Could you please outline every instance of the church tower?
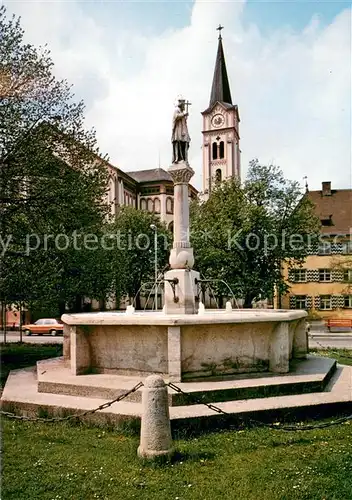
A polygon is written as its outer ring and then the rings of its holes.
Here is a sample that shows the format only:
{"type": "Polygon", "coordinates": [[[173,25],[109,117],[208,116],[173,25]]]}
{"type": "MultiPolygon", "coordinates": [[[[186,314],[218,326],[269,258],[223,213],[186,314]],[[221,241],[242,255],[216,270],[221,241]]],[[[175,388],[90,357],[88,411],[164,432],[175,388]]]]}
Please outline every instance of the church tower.
{"type": "Polygon", "coordinates": [[[203,118],[203,191],[205,199],[207,199],[215,183],[232,177],[236,177],[240,179],[240,152],[239,143],[240,139],[239,132],[239,117],[238,106],[233,104],[231,94],[228,78],[222,41],[221,31],[224,27],[218,26],[219,34],[218,47],[209,105],[207,109],[202,112],[203,118]]]}

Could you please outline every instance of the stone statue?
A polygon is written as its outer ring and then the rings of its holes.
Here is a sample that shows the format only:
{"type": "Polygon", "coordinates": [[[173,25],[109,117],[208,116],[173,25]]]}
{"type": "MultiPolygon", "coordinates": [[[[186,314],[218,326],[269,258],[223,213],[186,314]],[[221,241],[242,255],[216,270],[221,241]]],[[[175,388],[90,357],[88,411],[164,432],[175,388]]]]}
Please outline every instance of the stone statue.
{"type": "Polygon", "coordinates": [[[172,139],[173,149],[173,158],[172,163],[184,162],[188,164],[188,153],[190,138],[187,125],[188,111],[188,107],[190,103],[184,99],[180,97],[178,100],[178,104],[175,110],[173,117],[172,139]]]}

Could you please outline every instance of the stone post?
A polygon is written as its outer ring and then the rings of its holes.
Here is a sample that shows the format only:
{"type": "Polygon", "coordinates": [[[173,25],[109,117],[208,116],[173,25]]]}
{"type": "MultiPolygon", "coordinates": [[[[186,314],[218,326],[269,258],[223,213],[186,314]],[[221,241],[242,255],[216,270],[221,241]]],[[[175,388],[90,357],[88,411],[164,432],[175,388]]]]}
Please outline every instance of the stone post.
{"type": "Polygon", "coordinates": [[[194,262],[193,250],[190,245],[189,238],[189,203],[188,198],[189,182],[194,173],[193,169],[185,162],[180,162],[172,165],[168,170],[174,182],[174,232],[173,247],[170,253],[170,257],[169,261],[172,270],[165,273],[165,312],[168,314],[196,314],[198,307],[198,303],[195,298],[197,293],[196,279],[199,278],[199,273],[192,270],[194,262]]]}
{"type": "Polygon", "coordinates": [[[140,445],[138,448],[137,453],[140,458],[154,460],[163,458],[165,459],[172,458],[173,450],[169,412],[167,387],[163,379],[157,375],[152,375],[146,378],[142,394],[142,417],[141,426],[140,445]]]}

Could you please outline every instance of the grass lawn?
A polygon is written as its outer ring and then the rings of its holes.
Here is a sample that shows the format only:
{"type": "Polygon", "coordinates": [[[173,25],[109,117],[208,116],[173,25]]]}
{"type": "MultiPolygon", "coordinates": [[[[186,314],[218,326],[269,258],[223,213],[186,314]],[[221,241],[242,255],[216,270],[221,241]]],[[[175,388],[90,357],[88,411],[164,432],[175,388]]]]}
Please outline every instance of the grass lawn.
{"type": "MultiPolygon", "coordinates": [[[[352,500],[352,422],[318,430],[288,432],[263,428],[256,428],[205,434],[192,439],[175,439],[175,446],[178,453],[172,463],[161,466],[142,463],[135,454],[140,440],[138,436],[119,433],[115,431],[66,423],[49,424],[17,421],[2,418],[3,437],[2,444],[2,500],[89,500],[93,499],[120,500],[140,499],[145,500],[310,500],[352,500]]],[[[9,344],[2,347],[5,372],[11,369],[34,364],[35,360],[60,355],[62,346],[44,345],[23,345],[9,344]]],[[[343,351],[339,362],[351,362],[348,358],[344,361],[343,357],[352,353],[343,351]]]]}
{"type": "Polygon", "coordinates": [[[335,359],[341,364],[348,365],[352,366],[352,349],[332,349],[328,348],[326,349],[310,349],[311,353],[335,359]]]}
{"type": "Polygon", "coordinates": [[[11,370],[22,368],[35,365],[37,360],[45,359],[62,355],[62,344],[45,344],[13,343],[0,344],[1,368],[0,387],[4,386],[8,375],[11,370]]]}
{"type": "Polygon", "coordinates": [[[195,500],[231,499],[246,500],[316,500],[352,500],[352,422],[321,430],[288,432],[265,429],[249,429],[241,431],[232,431],[203,435],[195,439],[174,441],[179,454],[173,463],[162,466],[143,465],[136,456],[138,438],[96,428],[88,428],[83,425],[28,423],[4,419],[2,500],[57,499],[88,500],[92,499],[195,500]]]}

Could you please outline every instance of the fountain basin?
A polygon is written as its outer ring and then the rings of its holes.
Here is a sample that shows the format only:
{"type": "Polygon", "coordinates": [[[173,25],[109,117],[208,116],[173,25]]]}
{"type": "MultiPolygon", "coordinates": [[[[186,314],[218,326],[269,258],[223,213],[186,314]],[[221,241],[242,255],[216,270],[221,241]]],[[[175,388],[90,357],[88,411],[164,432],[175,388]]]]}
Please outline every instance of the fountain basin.
{"type": "Polygon", "coordinates": [[[70,364],[72,374],[76,375],[90,373],[115,373],[121,375],[135,375],[146,376],[152,373],[158,373],[172,381],[192,380],[200,378],[229,375],[239,373],[267,372],[288,373],[290,359],[307,357],[308,342],[305,324],[306,311],[270,310],[238,310],[230,312],[222,310],[208,310],[202,315],[179,314],[169,315],[159,312],[136,312],[129,315],[119,312],[112,312],[63,315],[64,329],[64,359],[70,364]]]}

